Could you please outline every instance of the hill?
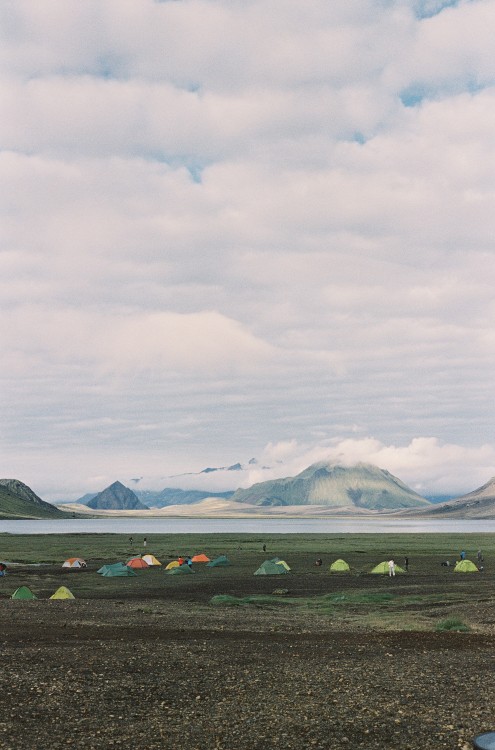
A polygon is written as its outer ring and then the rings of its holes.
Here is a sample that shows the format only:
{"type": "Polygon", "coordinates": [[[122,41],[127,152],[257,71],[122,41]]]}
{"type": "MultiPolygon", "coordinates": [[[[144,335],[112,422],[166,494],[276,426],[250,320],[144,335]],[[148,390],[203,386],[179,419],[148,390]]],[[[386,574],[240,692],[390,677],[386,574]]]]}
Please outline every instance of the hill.
{"type": "Polygon", "coordinates": [[[12,520],[49,519],[66,518],[66,514],[59,510],[54,506],[44,501],[38,496],[24,483],[16,479],[0,479],[0,518],[4,520],[8,519],[12,520]]]}
{"type": "Polygon", "coordinates": [[[391,511],[407,508],[427,507],[431,504],[387,471],[368,464],[359,464],[349,467],[323,462],[312,465],[296,476],[259,483],[248,489],[238,489],[232,497],[233,501],[261,506],[300,505],[314,505],[391,511]]]}
{"type": "Polygon", "coordinates": [[[139,499],[149,507],[163,508],[173,505],[187,505],[199,502],[205,499],[213,496],[225,499],[229,499],[234,493],[234,491],[216,493],[211,491],[195,490],[184,490],[176,488],[166,488],[159,492],[145,491],[141,491],[135,492],[139,499]]]}
{"type": "Polygon", "coordinates": [[[148,510],[148,507],[143,504],[132,490],[126,487],[121,482],[117,481],[95,496],[86,503],[89,508],[103,510],[148,510]]]}
{"type": "Polygon", "coordinates": [[[492,477],[487,483],[475,490],[467,494],[428,509],[421,514],[434,518],[485,519],[495,519],[495,477],[492,477]]]}

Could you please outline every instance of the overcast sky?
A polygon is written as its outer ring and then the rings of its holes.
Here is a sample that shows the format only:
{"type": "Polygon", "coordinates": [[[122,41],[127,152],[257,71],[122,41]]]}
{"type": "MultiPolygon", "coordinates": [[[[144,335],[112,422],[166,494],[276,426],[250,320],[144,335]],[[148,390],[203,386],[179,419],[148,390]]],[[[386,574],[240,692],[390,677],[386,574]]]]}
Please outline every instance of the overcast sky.
{"type": "Polygon", "coordinates": [[[4,0],[0,5],[2,223],[0,262],[1,346],[1,476],[20,478],[46,499],[68,498],[142,476],[140,485],[171,486],[169,475],[258,458],[259,465],[242,474],[211,474],[211,488],[222,489],[299,471],[314,460],[370,461],[392,472],[421,493],[462,494],[495,475],[495,295],[495,56],[493,52],[494,0],[178,0],[4,0]]]}

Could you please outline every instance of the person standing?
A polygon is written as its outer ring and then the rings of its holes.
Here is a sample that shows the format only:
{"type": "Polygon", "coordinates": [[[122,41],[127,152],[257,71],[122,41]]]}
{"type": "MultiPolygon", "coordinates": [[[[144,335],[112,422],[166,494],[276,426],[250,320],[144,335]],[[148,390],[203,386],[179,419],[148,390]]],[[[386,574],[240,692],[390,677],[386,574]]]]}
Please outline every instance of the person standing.
{"type": "Polygon", "coordinates": [[[405,570],[408,571],[409,561],[408,555],[404,557],[404,562],[405,570]]]}
{"type": "Polygon", "coordinates": [[[479,549],[477,553],[477,557],[478,563],[482,563],[483,561],[483,557],[481,549],[479,549]]]}
{"type": "Polygon", "coordinates": [[[388,561],[389,573],[389,575],[390,577],[395,576],[395,563],[393,559],[392,559],[388,561]]]}
{"type": "Polygon", "coordinates": [[[147,539],[148,538],[144,537],[143,544],[144,548],[146,548],[147,544],[147,539]]]}

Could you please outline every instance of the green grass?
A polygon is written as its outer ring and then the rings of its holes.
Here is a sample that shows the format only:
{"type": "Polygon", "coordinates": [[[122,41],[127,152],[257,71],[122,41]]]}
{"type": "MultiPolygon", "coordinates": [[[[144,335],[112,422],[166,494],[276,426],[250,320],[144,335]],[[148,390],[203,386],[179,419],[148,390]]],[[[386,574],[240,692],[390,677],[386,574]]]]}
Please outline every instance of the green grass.
{"type": "Polygon", "coordinates": [[[452,617],[441,621],[437,624],[435,630],[438,631],[448,631],[463,632],[467,632],[471,630],[471,628],[461,620],[458,618],[452,617]]]}
{"type": "MultiPolygon", "coordinates": [[[[353,574],[369,572],[374,565],[391,557],[400,565],[407,554],[410,561],[410,574],[442,573],[450,576],[452,569],[439,567],[443,560],[456,561],[461,549],[466,549],[468,558],[475,559],[477,549],[483,549],[487,568],[491,558],[495,559],[495,534],[279,534],[275,535],[253,534],[147,534],[147,549],[166,561],[180,554],[191,554],[205,550],[211,558],[224,553],[237,564],[258,565],[264,560],[276,556],[286,559],[293,570],[303,567],[316,575],[328,575],[328,566],[338,557],[344,558],[351,566],[353,574]],[[313,564],[317,557],[323,557],[323,567],[315,568],[313,564]],[[263,544],[267,545],[266,553],[261,552],[263,544]]],[[[71,555],[97,560],[110,561],[135,553],[144,552],[142,537],[135,535],[133,546],[129,542],[129,535],[117,534],[64,534],[14,535],[2,533],[0,520],[0,558],[29,563],[57,562],[71,555]]]]}

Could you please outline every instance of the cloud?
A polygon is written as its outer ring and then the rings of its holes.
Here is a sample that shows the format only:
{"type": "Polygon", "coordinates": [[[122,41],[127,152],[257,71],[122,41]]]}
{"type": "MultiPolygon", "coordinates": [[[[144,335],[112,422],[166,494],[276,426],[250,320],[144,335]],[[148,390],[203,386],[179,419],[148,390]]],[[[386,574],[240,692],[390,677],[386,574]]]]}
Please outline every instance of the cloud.
{"type": "Polygon", "coordinates": [[[271,445],[297,467],[299,446],[316,446],[305,459],[337,441],[373,434],[382,446],[411,446],[415,435],[431,435],[439,444],[425,443],[424,454],[447,456],[447,446],[458,446],[475,473],[478,452],[493,444],[492,375],[495,359],[493,284],[495,94],[490,23],[494,0],[409,2],[296,0],[218,0],[69,2],[25,0],[1,5],[0,93],[7,113],[0,123],[0,165],[5,197],[1,204],[0,299],[5,404],[2,445],[9,472],[58,474],[62,455],[66,470],[61,482],[120,473],[122,465],[134,465],[133,475],[166,476],[201,464],[224,465],[271,445]],[[73,454],[86,456],[87,470],[79,471],[73,454]]]}

